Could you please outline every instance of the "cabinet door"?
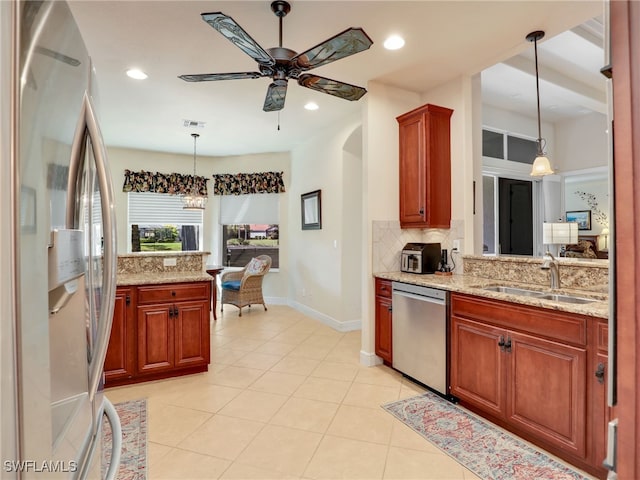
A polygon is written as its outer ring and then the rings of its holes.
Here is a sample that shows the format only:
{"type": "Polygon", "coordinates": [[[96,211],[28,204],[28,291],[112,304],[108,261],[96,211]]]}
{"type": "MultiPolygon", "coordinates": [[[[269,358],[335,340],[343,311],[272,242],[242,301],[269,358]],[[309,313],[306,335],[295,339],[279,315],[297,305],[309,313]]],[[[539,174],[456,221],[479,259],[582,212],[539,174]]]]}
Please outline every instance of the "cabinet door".
{"type": "Polygon", "coordinates": [[[183,367],[204,364],[208,364],[210,355],[209,318],[209,306],[208,301],[201,301],[199,302],[188,302],[176,303],[177,313],[175,320],[175,367],[183,367]]]}
{"type": "Polygon", "coordinates": [[[424,115],[416,114],[402,120],[399,124],[399,154],[400,196],[399,200],[400,208],[400,224],[423,224],[426,220],[426,169],[425,134],[424,115]]]}
{"type": "Polygon", "coordinates": [[[586,349],[571,346],[529,335],[508,332],[508,338],[511,342],[511,348],[507,350],[505,357],[509,359],[509,375],[507,413],[508,421],[519,428],[533,433],[537,437],[557,446],[564,450],[584,458],[586,454],[586,376],[587,354],[586,349]]]}
{"type": "Polygon", "coordinates": [[[391,298],[377,296],[375,306],[375,353],[391,365],[392,362],[392,302],[391,298]]]}
{"type": "Polygon", "coordinates": [[[138,373],[145,373],[169,370],[174,366],[174,304],[160,304],[156,305],[138,306],[138,373]]]}
{"type": "Polygon", "coordinates": [[[104,364],[105,380],[107,385],[114,380],[126,378],[132,378],[135,368],[135,320],[133,313],[132,288],[121,288],[116,290],[113,320],[110,338],[104,364]]]}
{"type": "Polygon", "coordinates": [[[588,372],[587,379],[591,386],[592,396],[592,406],[593,432],[592,436],[593,444],[593,463],[601,466],[606,456],[607,425],[610,419],[610,408],[607,403],[608,359],[608,327],[606,323],[602,322],[598,322],[595,327],[597,332],[596,339],[596,351],[590,372],[588,372]]]}
{"type": "Polygon", "coordinates": [[[505,391],[505,365],[504,356],[499,344],[501,340],[505,338],[504,332],[492,326],[452,316],[451,321],[451,393],[460,399],[472,404],[496,417],[504,417],[505,391]]]}

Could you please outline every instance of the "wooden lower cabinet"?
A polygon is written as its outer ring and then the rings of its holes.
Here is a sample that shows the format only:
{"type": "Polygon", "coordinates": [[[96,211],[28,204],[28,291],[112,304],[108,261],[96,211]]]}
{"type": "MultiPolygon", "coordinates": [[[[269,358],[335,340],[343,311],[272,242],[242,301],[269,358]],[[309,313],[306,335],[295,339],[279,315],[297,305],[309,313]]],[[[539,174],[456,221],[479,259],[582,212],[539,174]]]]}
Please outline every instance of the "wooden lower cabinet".
{"type": "Polygon", "coordinates": [[[135,373],[136,325],[134,314],[135,294],[135,287],[119,287],[116,291],[113,320],[110,338],[104,364],[105,382],[109,384],[115,381],[132,379],[135,373]]]}
{"type": "MultiPolygon", "coordinates": [[[[121,331],[114,315],[114,327],[106,359],[112,358],[111,364],[105,363],[106,386],[111,386],[200,372],[207,371],[210,360],[210,335],[209,328],[210,300],[210,281],[177,284],[148,285],[131,288],[137,301],[129,306],[128,315],[131,347],[126,350],[125,358],[120,361],[130,366],[127,375],[115,375],[107,369],[116,364],[115,359],[120,359],[122,342],[113,340],[121,335],[114,335],[121,331]]],[[[120,311],[116,303],[116,314],[120,311]]]]}
{"type": "Polygon", "coordinates": [[[601,465],[604,446],[602,442],[605,425],[604,391],[593,387],[598,381],[590,366],[604,360],[591,350],[595,320],[583,316],[453,293],[451,299],[451,394],[458,398],[461,404],[589,472],[600,477],[607,476],[601,465]]]}
{"type": "Polygon", "coordinates": [[[376,278],[375,321],[375,353],[385,361],[388,365],[392,365],[392,288],[391,281],[378,278],[376,278]]]}

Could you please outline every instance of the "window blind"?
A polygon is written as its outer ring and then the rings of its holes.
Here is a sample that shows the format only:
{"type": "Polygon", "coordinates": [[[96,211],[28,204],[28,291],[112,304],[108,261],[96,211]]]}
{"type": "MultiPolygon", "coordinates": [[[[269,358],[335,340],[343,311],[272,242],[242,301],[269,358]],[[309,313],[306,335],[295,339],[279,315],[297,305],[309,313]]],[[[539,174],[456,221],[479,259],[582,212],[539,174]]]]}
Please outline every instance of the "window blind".
{"type": "Polygon", "coordinates": [[[279,194],[248,194],[244,195],[225,195],[220,197],[221,201],[221,212],[220,221],[222,225],[247,224],[279,224],[279,194]]]}
{"type": "Polygon", "coordinates": [[[129,224],[162,225],[168,224],[176,225],[203,224],[203,211],[184,210],[180,196],[176,195],[163,194],[144,192],[128,192],[128,218],[129,224]]]}

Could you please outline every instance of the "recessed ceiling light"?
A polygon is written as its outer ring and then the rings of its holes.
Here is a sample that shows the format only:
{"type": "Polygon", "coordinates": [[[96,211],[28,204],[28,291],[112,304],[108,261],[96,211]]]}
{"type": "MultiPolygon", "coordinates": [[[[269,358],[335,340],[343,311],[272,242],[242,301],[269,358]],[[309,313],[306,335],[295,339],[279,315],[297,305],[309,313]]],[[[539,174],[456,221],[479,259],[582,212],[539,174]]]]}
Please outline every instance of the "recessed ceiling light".
{"type": "Polygon", "coordinates": [[[131,78],[139,80],[143,80],[147,78],[149,76],[141,70],[139,69],[134,68],[126,71],[127,76],[131,78]]]}
{"type": "Polygon", "coordinates": [[[402,48],[405,44],[405,42],[403,38],[398,35],[390,35],[384,42],[384,47],[389,50],[396,50],[402,48]]]}
{"type": "Polygon", "coordinates": [[[314,102],[307,102],[309,103],[305,104],[304,108],[311,111],[318,110],[319,108],[319,106],[314,102]]]}

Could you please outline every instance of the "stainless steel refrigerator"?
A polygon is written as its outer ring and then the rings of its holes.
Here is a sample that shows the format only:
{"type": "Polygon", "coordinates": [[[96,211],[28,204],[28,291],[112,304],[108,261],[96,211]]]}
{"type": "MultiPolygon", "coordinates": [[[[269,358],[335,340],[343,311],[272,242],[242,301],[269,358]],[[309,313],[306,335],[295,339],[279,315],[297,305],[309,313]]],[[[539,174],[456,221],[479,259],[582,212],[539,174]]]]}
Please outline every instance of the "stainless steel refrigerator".
{"type": "Polygon", "coordinates": [[[103,392],[103,365],[111,328],[115,291],[116,243],[113,192],[105,149],[98,124],[94,100],[95,78],[84,43],[66,1],[0,1],[0,418],[1,478],[112,478],[117,472],[121,442],[119,418],[103,392]],[[103,417],[108,419],[114,431],[112,463],[102,466],[103,417]]]}

